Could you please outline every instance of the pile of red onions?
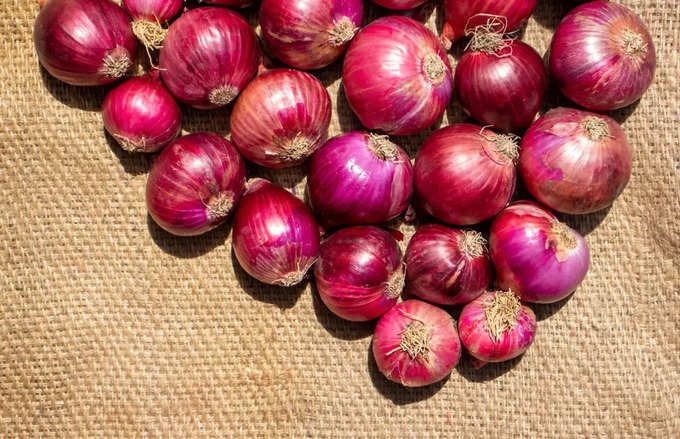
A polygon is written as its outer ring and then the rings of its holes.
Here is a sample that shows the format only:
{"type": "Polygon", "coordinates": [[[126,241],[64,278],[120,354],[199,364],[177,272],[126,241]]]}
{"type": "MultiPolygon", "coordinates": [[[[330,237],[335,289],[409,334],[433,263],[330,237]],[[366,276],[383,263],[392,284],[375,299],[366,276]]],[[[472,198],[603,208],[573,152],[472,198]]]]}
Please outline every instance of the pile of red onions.
{"type": "Polygon", "coordinates": [[[167,31],[161,26],[166,24],[171,19],[177,15],[184,5],[184,0],[122,0],[122,6],[133,19],[132,26],[132,30],[137,37],[146,47],[157,49],[161,48],[167,31]]]}

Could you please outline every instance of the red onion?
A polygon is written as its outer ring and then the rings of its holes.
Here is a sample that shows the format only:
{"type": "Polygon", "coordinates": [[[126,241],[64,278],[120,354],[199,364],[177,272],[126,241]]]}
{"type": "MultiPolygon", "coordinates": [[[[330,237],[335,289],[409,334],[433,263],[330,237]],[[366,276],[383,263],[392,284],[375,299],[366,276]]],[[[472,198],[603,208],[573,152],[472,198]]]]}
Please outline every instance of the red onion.
{"type": "Polygon", "coordinates": [[[71,85],[90,86],[110,83],[126,75],[131,68],[136,50],[136,41],[132,31],[129,18],[124,10],[109,0],[50,0],[40,11],[34,24],[34,43],[41,64],[52,76],[71,85]]]}
{"type": "Polygon", "coordinates": [[[388,379],[408,387],[425,386],[439,381],[449,375],[460,359],[461,347],[455,322],[449,314],[439,308],[418,300],[407,300],[395,306],[378,321],[373,338],[372,349],[378,368],[388,379]]]}
{"type": "Polygon", "coordinates": [[[172,94],[180,100],[196,108],[209,109],[225,105],[231,102],[245,86],[255,74],[261,55],[256,34],[246,21],[238,14],[230,10],[214,7],[202,7],[185,12],[169,28],[160,56],[160,66],[163,80],[172,94]]]}
{"type": "Polygon", "coordinates": [[[105,128],[127,152],[156,152],[176,138],[180,134],[182,116],[179,106],[161,82],[157,70],[145,76],[130,79],[110,91],[105,98],[102,108],[102,112],[105,128]]]}
{"type": "Polygon", "coordinates": [[[179,13],[184,5],[184,0],[122,0],[122,6],[130,15],[133,19],[132,26],[132,30],[137,37],[146,47],[160,49],[166,34],[166,30],[162,26],[179,13]]]}
{"type": "Polygon", "coordinates": [[[216,134],[206,132],[191,134],[180,138],[165,148],[155,161],[148,178],[146,191],[147,207],[152,218],[163,228],[171,233],[182,236],[191,236],[201,234],[216,227],[225,221],[242,195],[245,183],[245,164],[235,148],[230,142],[216,134]]]}
{"type": "Polygon", "coordinates": [[[398,243],[389,232],[374,226],[356,226],[338,230],[321,243],[320,257],[314,268],[315,279],[321,299],[332,312],[342,318],[352,321],[368,321],[380,316],[396,304],[404,286],[404,270],[398,243]]]}
{"type": "Polygon", "coordinates": [[[452,74],[446,54],[436,36],[421,24],[407,17],[390,16],[377,19],[363,29],[353,41],[346,55],[343,67],[343,81],[348,102],[365,127],[396,135],[415,134],[432,125],[443,113],[450,99],[452,88],[452,74]]]}
{"type": "Polygon", "coordinates": [[[373,0],[373,2],[380,6],[390,9],[397,10],[406,10],[414,8],[423,4],[426,0],[373,0]]]}
{"type": "Polygon", "coordinates": [[[656,61],[654,44],[648,30],[638,16],[628,8],[613,2],[593,1],[575,8],[566,15],[558,27],[551,43],[549,66],[554,79],[564,95],[579,105],[592,110],[611,110],[624,107],[639,99],[653,81],[656,61]]]}
{"type": "Polygon", "coordinates": [[[209,4],[222,6],[226,6],[232,8],[244,8],[249,6],[253,4],[255,0],[199,0],[199,2],[209,4]]]}
{"type": "Polygon", "coordinates": [[[248,159],[262,166],[278,168],[296,165],[307,159],[325,140],[331,117],[331,102],[328,93],[321,83],[312,75],[291,69],[274,69],[263,73],[254,79],[241,94],[234,107],[230,119],[232,139],[243,155],[248,159]]]}
{"type": "Polygon", "coordinates": [[[515,294],[511,291],[494,291],[485,293],[464,307],[459,318],[458,328],[462,344],[472,356],[483,362],[501,362],[509,360],[518,356],[525,352],[532,343],[535,335],[537,323],[535,313],[527,306],[522,304],[515,294]]]}
{"type": "Polygon", "coordinates": [[[437,224],[430,224],[419,228],[410,241],[405,254],[407,287],[407,293],[438,304],[453,305],[466,303],[474,299],[484,292],[492,280],[493,272],[485,240],[479,232],[455,229],[437,224]]]}
{"type": "Polygon", "coordinates": [[[260,23],[263,37],[270,52],[281,61],[291,66],[301,69],[320,69],[330,64],[340,57],[362,24],[363,18],[363,2],[359,0],[262,0],[260,12],[260,23]]]}
{"type": "Polygon", "coordinates": [[[525,301],[539,303],[552,303],[563,299],[576,289],[587,273],[589,262],[589,250],[583,237],[560,221],[552,214],[535,203],[527,201],[515,202],[501,212],[492,223],[489,242],[491,257],[497,272],[496,285],[503,290],[512,289],[525,301]]]}
{"type": "Polygon", "coordinates": [[[426,141],[416,157],[414,172],[415,191],[418,202],[429,214],[442,221],[458,225],[468,225],[478,223],[494,216],[508,203],[515,189],[516,173],[514,162],[518,156],[515,136],[499,134],[476,125],[459,123],[435,131],[426,141]]]}
{"type": "Polygon", "coordinates": [[[527,188],[536,199],[550,208],[566,213],[579,214],[594,212],[610,205],[624,189],[631,175],[632,159],[632,152],[622,129],[614,120],[607,116],[574,109],[558,108],[550,111],[535,122],[526,133],[521,145],[520,163],[520,172],[527,188]]]}
{"type": "Polygon", "coordinates": [[[233,225],[233,250],[240,265],[250,275],[264,283],[288,287],[299,283],[316,260],[319,252],[319,229],[312,214],[303,202],[288,192],[266,180],[257,178],[248,181],[248,188],[237,209],[233,225]]]}
{"type": "Polygon", "coordinates": [[[396,217],[408,207],[413,191],[413,170],[407,153],[384,136],[370,133],[354,131],[329,140],[314,155],[311,160],[307,182],[310,202],[321,223],[326,227],[342,225],[382,223],[396,217]]]}

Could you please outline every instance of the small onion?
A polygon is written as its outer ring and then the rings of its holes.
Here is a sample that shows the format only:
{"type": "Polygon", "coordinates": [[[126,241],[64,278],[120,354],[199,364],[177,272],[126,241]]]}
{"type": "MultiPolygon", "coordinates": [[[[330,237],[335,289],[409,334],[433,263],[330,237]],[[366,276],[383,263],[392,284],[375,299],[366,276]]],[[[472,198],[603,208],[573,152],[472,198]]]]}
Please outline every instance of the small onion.
{"type": "Polygon", "coordinates": [[[410,241],[405,255],[407,287],[407,293],[438,304],[455,305],[469,302],[484,292],[491,282],[493,276],[493,272],[485,240],[479,232],[455,229],[437,224],[430,224],[419,228],[410,241]]]}
{"type": "Polygon", "coordinates": [[[315,279],[322,301],[333,313],[344,319],[352,321],[366,321],[374,319],[385,313],[396,304],[404,286],[404,271],[399,245],[389,232],[374,226],[355,226],[339,230],[322,242],[319,259],[314,268],[315,279]]]}
{"type": "Polygon", "coordinates": [[[263,179],[258,178],[248,181],[248,188],[237,209],[233,225],[233,249],[238,262],[245,271],[256,279],[267,284],[289,287],[299,283],[316,260],[319,252],[319,228],[312,214],[303,202],[285,190],[263,179]]]}
{"type": "Polygon", "coordinates": [[[654,44],[646,27],[639,17],[629,9],[614,2],[593,1],[577,7],[567,14],[557,28],[551,44],[549,64],[552,75],[563,94],[576,103],[588,109],[600,111],[618,109],[631,104],[642,96],[653,80],[656,61],[654,44]]]}
{"type": "Polygon", "coordinates": [[[574,109],[558,108],[547,112],[530,127],[522,141],[519,165],[520,172],[527,188],[538,201],[557,211],[573,214],[581,214],[593,212],[610,206],[623,190],[630,178],[632,165],[632,151],[620,126],[608,116],[574,109]]]}
{"type": "Polygon", "coordinates": [[[512,204],[501,212],[494,220],[492,224],[489,243],[491,257],[497,273],[496,285],[503,290],[511,289],[519,295],[523,301],[538,303],[552,303],[563,299],[576,289],[587,273],[589,264],[589,251],[586,243],[582,236],[559,220],[551,213],[535,203],[527,201],[521,201],[512,204]]]}
{"type": "Polygon", "coordinates": [[[327,91],[319,81],[310,74],[290,69],[273,69],[263,73],[250,82],[236,102],[230,118],[232,139],[243,155],[248,159],[262,166],[278,168],[300,164],[321,146],[326,137],[331,115],[331,101],[327,91]]]}
{"type": "Polygon", "coordinates": [[[372,351],[379,370],[390,380],[408,387],[425,386],[440,381],[449,375],[460,359],[461,347],[455,322],[451,316],[441,309],[419,300],[407,300],[395,306],[378,321],[372,343],[372,351]]]}
{"type": "Polygon", "coordinates": [[[232,8],[244,8],[249,6],[253,4],[256,0],[198,0],[200,2],[213,5],[224,6],[232,8]]]}
{"type": "Polygon", "coordinates": [[[179,138],[163,150],[154,163],[148,178],[146,190],[147,207],[152,218],[165,230],[176,235],[185,236],[199,235],[216,227],[225,221],[242,195],[245,183],[245,164],[235,147],[227,140],[213,133],[204,132],[192,134],[179,138]]]}
{"type": "Polygon", "coordinates": [[[400,135],[415,134],[432,125],[443,113],[450,99],[452,90],[452,73],[446,54],[436,36],[420,23],[408,17],[389,16],[377,19],[363,29],[353,41],[345,57],[343,68],[343,80],[346,94],[349,104],[364,126],[372,130],[379,130],[389,134],[400,135]]]}
{"type": "Polygon", "coordinates": [[[267,47],[274,57],[291,66],[301,69],[320,69],[330,64],[339,58],[345,50],[348,44],[362,25],[363,17],[363,0],[262,0],[260,12],[260,23],[263,37],[267,47]]]}
{"type": "Polygon", "coordinates": [[[256,73],[261,56],[258,40],[254,31],[238,13],[225,9],[214,7],[201,7],[189,11],[181,15],[169,28],[160,55],[160,66],[162,78],[171,93],[179,100],[196,108],[208,109],[226,105],[234,99],[256,73]]]}
{"type": "Polygon", "coordinates": [[[130,15],[133,19],[132,26],[132,30],[137,37],[146,47],[150,48],[159,49],[162,45],[167,31],[161,26],[177,15],[184,5],[184,0],[122,0],[122,6],[130,15]]]}
{"type": "Polygon", "coordinates": [[[109,0],[50,0],[41,9],[36,19],[34,27],[34,43],[41,64],[50,74],[60,80],[72,85],[88,86],[108,84],[126,75],[131,68],[136,51],[136,40],[132,30],[129,17],[124,10],[109,0]]]}
{"type": "Polygon", "coordinates": [[[428,0],[373,0],[373,2],[380,6],[390,9],[395,10],[408,10],[419,6],[428,0]]]}
{"type": "Polygon", "coordinates": [[[517,145],[514,136],[499,134],[476,125],[459,123],[435,131],[426,141],[416,157],[414,172],[415,191],[418,204],[437,219],[454,225],[468,225],[478,223],[492,217],[507,205],[515,189],[516,173],[514,162],[518,156],[517,145]]]}
{"type": "Polygon", "coordinates": [[[537,325],[535,314],[528,306],[521,304],[517,296],[511,291],[494,291],[485,293],[464,307],[459,318],[458,328],[462,344],[473,357],[482,362],[501,362],[509,360],[523,354],[533,342],[537,325]]]}
{"type": "Polygon", "coordinates": [[[156,152],[176,138],[180,134],[182,115],[180,109],[174,99],[161,83],[158,71],[153,71],[145,76],[130,79],[110,91],[105,98],[102,108],[102,112],[105,128],[117,141],[123,149],[129,152],[156,152]]]}
{"type": "Polygon", "coordinates": [[[407,153],[384,136],[363,132],[353,131],[328,140],[313,156],[310,165],[307,183],[310,203],[321,223],[326,227],[345,225],[382,223],[394,218],[408,207],[413,191],[413,170],[407,153]]]}

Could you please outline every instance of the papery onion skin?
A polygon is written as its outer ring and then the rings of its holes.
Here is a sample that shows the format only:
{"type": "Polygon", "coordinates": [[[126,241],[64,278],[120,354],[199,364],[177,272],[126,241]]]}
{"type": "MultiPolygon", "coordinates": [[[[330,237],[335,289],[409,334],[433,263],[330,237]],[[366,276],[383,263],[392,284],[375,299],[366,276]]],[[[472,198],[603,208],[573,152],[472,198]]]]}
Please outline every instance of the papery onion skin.
{"type": "Polygon", "coordinates": [[[374,226],[355,226],[338,230],[322,242],[319,259],[314,267],[315,280],[322,301],[336,315],[349,321],[368,321],[377,318],[396,305],[404,286],[404,271],[401,252],[398,243],[389,232],[374,226]]]}
{"type": "Polygon", "coordinates": [[[303,162],[322,145],[326,137],[331,115],[331,101],[328,93],[321,83],[313,76],[307,73],[290,69],[273,69],[262,73],[249,83],[236,102],[230,118],[232,139],[243,155],[248,159],[262,166],[277,168],[293,166],[303,162]]]}
{"type": "Polygon", "coordinates": [[[549,111],[535,122],[526,133],[522,141],[519,164],[520,172],[527,188],[538,201],[554,210],[571,214],[582,214],[594,212],[610,206],[625,188],[631,175],[632,163],[632,152],[622,128],[610,117],[603,115],[575,109],[558,108],[549,111]]]}
{"type": "Polygon", "coordinates": [[[495,218],[492,224],[489,241],[491,258],[496,270],[496,286],[504,290],[510,289],[519,295],[523,301],[538,303],[552,303],[563,299],[573,292],[583,280],[588,270],[589,262],[589,251],[586,243],[582,236],[561,222],[551,213],[537,204],[529,201],[520,201],[510,205],[495,218]]]}
{"type": "Polygon", "coordinates": [[[110,91],[107,95],[102,106],[102,114],[105,128],[127,152],[156,152],[175,139],[181,131],[182,114],[178,105],[159,79],[159,72],[155,71],[145,76],[129,79],[110,91]]]}
{"type": "Polygon", "coordinates": [[[390,380],[408,387],[417,387],[429,385],[442,380],[450,373],[457,364],[461,355],[461,347],[454,319],[443,310],[419,300],[408,300],[398,304],[384,314],[377,324],[372,343],[372,351],[379,370],[390,380]]]}
{"type": "Polygon", "coordinates": [[[409,242],[405,257],[407,280],[407,293],[428,301],[445,305],[457,305],[469,302],[484,292],[491,282],[493,275],[493,270],[484,238],[478,232],[453,228],[437,224],[428,224],[418,229],[409,242]]]}
{"type": "Polygon", "coordinates": [[[371,0],[376,4],[383,7],[394,10],[408,10],[419,6],[428,0],[371,0]]]}
{"type": "Polygon", "coordinates": [[[348,49],[343,66],[343,82],[349,105],[365,127],[395,135],[406,135],[415,134],[434,124],[442,115],[450,99],[452,90],[452,73],[446,54],[437,37],[420,23],[407,17],[390,16],[377,19],[360,31],[348,49]]]}
{"type": "Polygon", "coordinates": [[[230,10],[216,7],[200,7],[184,13],[171,25],[165,38],[159,61],[162,79],[172,94],[182,102],[199,109],[210,109],[225,105],[232,101],[256,73],[261,56],[258,40],[254,31],[239,14],[230,10]]]}
{"type": "Polygon", "coordinates": [[[115,81],[126,75],[132,67],[137,45],[131,26],[130,19],[123,9],[109,0],[50,0],[41,8],[34,25],[34,43],[41,65],[54,77],[71,85],[83,86],[104,85],[115,81]]]}
{"type": "Polygon", "coordinates": [[[464,307],[459,318],[458,327],[461,343],[473,357],[484,362],[501,362],[509,360],[523,354],[533,342],[537,326],[536,317],[533,311],[528,306],[521,304],[516,298],[516,313],[509,319],[508,326],[512,324],[511,328],[506,327],[497,337],[495,333],[496,325],[489,326],[489,322],[487,318],[487,309],[492,305],[499,294],[515,294],[504,292],[495,291],[486,292],[464,307]]]}
{"type": "Polygon", "coordinates": [[[198,0],[203,3],[215,5],[224,6],[232,8],[244,8],[250,6],[254,3],[254,0],[198,0]]]}
{"type": "Polygon", "coordinates": [[[313,156],[310,163],[307,183],[310,203],[322,226],[329,228],[341,225],[372,224],[382,223],[394,218],[408,208],[413,192],[413,170],[407,153],[401,148],[388,140],[387,137],[365,132],[353,131],[328,140],[313,156]]]}
{"type": "Polygon", "coordinates": [[[516,171],[514,162],[517,157],[517,146],[510,136],[495,134],[492,130],[471,124],[459,123],[437,130],[425,141],[416,158],[414,169],[414,179],[417,204],[422,207],[432,216],[447,223],[457,225],[469,225],[479,223],[492,217],[507,205],[514,191],[516,182],[516,171]]]}
{"type": "Polygon", "coordinates": [[[268,284],[289,287],[300,283],[307,272],[317,259],[319,252],[319,228],[311,212],[303,202],[285,190],[264,179],[257,178],[249,180],[246,193],[240,202],[234,218],[232,234],[234,253],[241,267],[250,275],[260,281],[268,284]]]}
{"type": "Polygon", "coordinates": [[[167,146],[155,160],[149,175],[146,190],[147,205],[149,213],[156,223],[170,233],[181,236],[195,236],[206,232],[223,223],[231,213],[242,195],[245,184],[245,163],[234,146],[230,142],[214,133],[204,132],[183,136],[167,146]]]}
{"type": "Polygon", "coordinates": [[[641,97],[653,81],[656,62],[655,49],[651,36],[641,19],[631,10],[615,2],[593,1],[574,8],[563,19],[557,28],[552,41],[550,50],[549,67],[553,78],[563,94],[577,104],[591,110],[600,111],[613,110],[627,106],[636,101],[641,97]]]}
{"type": "Polygon", "coordinates": [[[336,60],[343,54],[351,40],[362,25],[363,17],[363,0],[263,0],[260,9],[260,23],[264,40],[267,48],[273,56],[286,64],[299,69],[308,70],[319,69],[327,66],[336,60]]]}

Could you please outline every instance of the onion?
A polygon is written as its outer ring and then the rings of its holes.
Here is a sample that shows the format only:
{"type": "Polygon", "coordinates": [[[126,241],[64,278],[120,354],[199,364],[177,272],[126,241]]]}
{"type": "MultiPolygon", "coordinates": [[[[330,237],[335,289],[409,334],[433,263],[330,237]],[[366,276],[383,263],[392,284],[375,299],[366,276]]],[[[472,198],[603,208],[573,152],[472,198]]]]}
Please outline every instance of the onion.
{"type": "Polygon", "coordinates": [[[139,40],[148,48],[160,49],[167,32],[162,26],[179,13],[184,5],[184,0],[122,0],[122,6],[130,15],[133,19],[132,26],[132,30],[139,40]]]}
{"type": "Polygon", "coordinates": [[[380,6],[390,9],[397,10],[406,10],[414,8],[426,2],[428,0],[373,0],[373,2],[380,6]]]}
{"type": "Polygon", "coordinates": [[[466,303],[474,299],[484,292],[492,280],[493,272],[485,240],[479,232],[455,229],[437,224],[430,224],[419,228],[410,241],[405,254],[407,287],[407,293],[438,304],[453,305],[466,303]]]}
{"type": "Polygon", "coordinates": [[[341,225],[366,224],[382,223],[394,218],[408,207],[413,191],[413,170],[407,153],[384,136],[364,132],[352,131],[329,140],[312,156],[307,183],[310,203],[323,226],[330,227],[341,225]]]}
{"type": "Polygon", "coordinates": [[[331,117],[331,102],[328,93],[321,83],[312,75],[291,69],[274,69],[263,73],[254,79],[245,89],[235,104],[230,120],[232,139],[243,155],[248,159],[260,165],[277,168],[297,165],[307,159],[325,140],[331,117]]]}
{"type": "Polygon", "coordinates": [[[522,304],[515,294],[511,291],[494,291],[485,293],[464,307],[459,318],[458,328],[462,344],[473,357],[483,362],[501,362],[509,360],[518,356],[525,352],[532,343],[535,335],[537,323],[535,313],[527,306],[522,304]]]}
{"type": "Polygon", "coordinates": [[[476,125],[459,123],[435,131],[426,141],[416,157],[414,172],[415,191],[418,204],[434,217],[445,222],[458,225],[468,225],[478,223],[494,216],[508,203],[515,189],[516,173],[514,162],[518,156],[516,137],[511,135],[497,134],[490,130],[476,125]]]}
{"type": "Polygon", "coordinates": [[[230,142],[216,134],[206,132],[187,135],[178,139],[163,150],[154,163],[147,182],[146,193],[148,211],[154,220],[167,231],[176,235],[189,236],[201,234],[216,227],[225,221],[242,195],[245,183],[245,164],[235,148],[230,142]]]}
{"type": "Polygon", "coordinates": [[[233,250],[240,265],[250,275],[264,283],[288,287],[299,283],[316,260],[319,252],[319,229],[312,214],[302,201],[283,189],[266,180],[257,178],[249,181],[247,192],[239,204],[233,224],[233,250]]]}
{"type": "Polygon", "coordinates": [[[400,135],[415,134],[432,125],[443,113],[450,99],[452,88],[452,74],[446,54],[436,36],[417,21],[406,17],[389,16],[377,19],[363,29],[353,41],[345,57],[343,68],[344,87],[349,104],[364,126],[372,130],[379,130],[389,134],[400,135]]]}
{"type": "Polygon", "coordinates": [[[105,128],[117,141],[123,149],[129,152],[156,152],[176,138],[180,134],[182,116],[179,106],[163,85],[156,70],[145,76],[130,79],[110,91],[105,98],[102,108],[102,112],[105,128]]]}
{"type": "Polygon", "coordinates": [[[396,304],[404,286],[404,270],[398,243],[389,232],[374,226],[355,226],[339,230],[334,233],[321,244],[320,257],[314,268],[315,279],[322,301],[336,315],[349,321],[368,321],[380,316],[396,304]]]}
{"type": "Polygon", "coordinates": [[[460,359],[461,347],[455,322],[449,314],[434,306],[418,300],[407,300],[395,306],[378,321],[372,343],[373,354],[379,369],[388,379],[408,387],[424,386],[440,381],[449,375],[460,359]]]}
{"type": "Polygon", "coordinates": [[[639,99],[653,81],[656,59],[653,41],[643,22],[629,9],[614,2],[592,1],[575,8],[567,14],[557,28],[551,44],[549,66],[556,83],[564,95],[579,105],[592,110],[611,110],[624,107],[639,99]]]}
{"type": "Polygon", "coordinates": [[[199,2],[209,4],[222,6],[226,6],[232,8],[244,8],[249,6],[253,4],[255,0],[199,0],[199,2]]]}
{"type": "Polygon", "coordinates": [[[41,64],[53,77],[72,85],[88,86],[106,84],[117,80],[126,75],[131,68],[136,49],[136,41],[132,31],[129,18],[124,10],[109,0],[50,0],[41,9],[36,19],[34,27],[34,43],[41,64]]]}
{"type": "Polygon", "coordinates": [[[574,109],[558,108],[548,112],[533,124],[526,133],[522,141],[519,165],[521,174],[527,188],[536,199],[550,208],[566,213],[577,214],[590,213],[610,206],[626,186],[631,174],[632,160],[632,152],[622,129],[614,120],[607,116],[574,109]]]}
{"type": "Polygon", "coordinates": [[[363,18],[363,2],[359,0],[262,0],[260,12],[260,23],[263,37],[267,47],[274,57],[291,66],[301,69],[320,69],[330,64],[340,57],[362,24],[363,18]]]}
{"type": "Polygon", "coordinates": [[[527,201],[521,201],[512,204],[500,213],[492,223],[489,242],[491,257],[497,272],[496,285],[503,290],[511,289],[519,295],[523,301],[538,303],[552,303],[563,299],[576,289],[587,273],[589,262],[589,250],[582,236],[559,220],[552,214],[535,203],[527,201]]]}
{"type": "Polygon", "coordinates": [[[160,66],[163,80],[172,94],[181,101],[199,109],[208,109],[226,105],[234,99],[255,74],[261,55],[257,38],[254,31],[240,15],[230,10],[214,7],[202,7],[185,12],[169,28],[160,56],[160,66]]]}

